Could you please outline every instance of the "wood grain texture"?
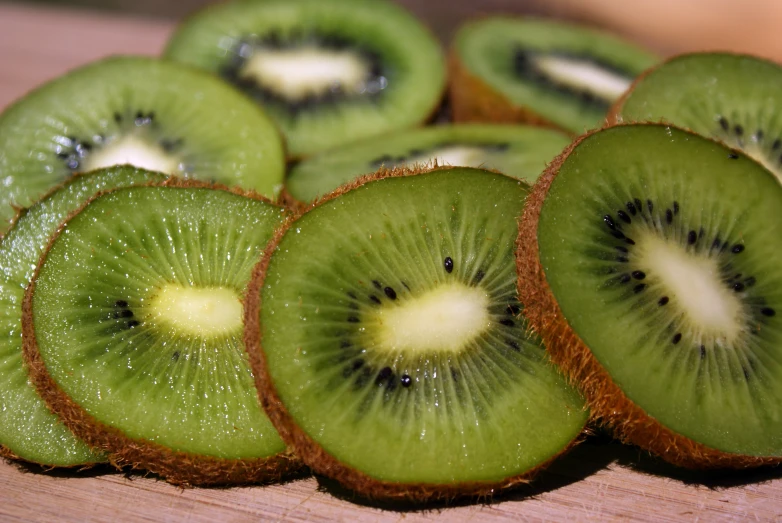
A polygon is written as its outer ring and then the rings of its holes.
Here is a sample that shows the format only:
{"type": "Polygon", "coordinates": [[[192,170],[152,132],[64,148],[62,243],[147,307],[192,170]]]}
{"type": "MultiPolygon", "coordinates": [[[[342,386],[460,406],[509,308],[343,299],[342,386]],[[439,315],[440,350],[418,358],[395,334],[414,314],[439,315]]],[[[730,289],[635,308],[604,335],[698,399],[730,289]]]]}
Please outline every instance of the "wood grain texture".
{"type": "MultiPolygon", "coordinates": [[[[653,521],[657,522],[734,521],[782,521],[782,469],[769,469],[739,473],[698,474],[675,469],[645,456],[636,449],[594,438],[555,463],[532,484],[495,500],[452,507],[431,507],[423,511],[401,506],[374,506],[343,491],[326,480],[307,478],[280,485],[223,489],[198,489],[180,490],[154,478],[136,475],[127,477],[107,469],[83,472],[47,473],[0,461],[0,522],[101,521],[186,521],[195,523],[221,521],[309,521],[412,522],[440,520],[449,522],[574,521],[653,521]]],[[[167,23],[151,20],[119,18],[82,11],[30,8],[12,4],[0,4],[0,108],[6,105],[40,83],[77,66],[106,55],[121,53],[157,54],[173,26],[167,23]]]]}

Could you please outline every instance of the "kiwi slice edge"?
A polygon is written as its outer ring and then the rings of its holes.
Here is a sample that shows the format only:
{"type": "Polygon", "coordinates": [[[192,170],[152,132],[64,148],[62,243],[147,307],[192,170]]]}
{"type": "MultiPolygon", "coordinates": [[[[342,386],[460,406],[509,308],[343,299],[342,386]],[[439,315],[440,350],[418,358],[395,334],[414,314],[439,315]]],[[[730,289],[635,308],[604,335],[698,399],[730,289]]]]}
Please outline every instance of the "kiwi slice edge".
{"type": "MultiPolygon", "coordinates": [[[[584,393],[593,420],[609,428],[615,437],[624,443],[635,445],[652,453],[675,465],[695,469],[733,468],[737,469],[781,464],[782,456],[760,456],[726,452],[706,445],[672,430],[650,415],[630,399],[566,319],[550,287],[540,256],[538,226],[542,209],[552,184],[566,160],[583,142],[604,131],[624,127],[658,127],[677,130],[709,142],[717,142],[686,130],[659,123],[645,122],[619,124],[606,128],[593,130],[579,137],[552,162],[538,180],[528,198],[519,225],[516,262],[518,275],[517,287],[530,327],[542,337],[553,362],[563,370],[571,383],[584,393]]],[[[727,158],[739,158],[728,148],[720,144],[725,150],[727,158]]],[[[754,159],[742,153],[737,153],[751,163],[759,165],[754,159]]]]}
{"type": "MultiPolygon", "coordinates": [[[[370,499],[403,501],[415,503],[442,500],[446,501],[459,498],[487,496],[529,482],[552,462],[569,451],[583,440],[586,413],[584,405],[569,412],[581,419],[580,428],[558,451],[525,472],[498,480],[465,481],[449,483],[414,482],[408,483],[379,479],[356,469],[333,455],[297,424],[290,412],[284,404],[275,386],[267,364],[267,357],[263,351],[261,320],[262,292],[273,254],[288,231],[296,224],[298,219],[309,211],[335,200],[342,195],[376,180],[420,175],[436,171],[459,170],[475,171],[475,168],[424,166],[413,167],[380,168],[377,172],[359,177],[306,206],[302,207],[279,228],[267,246],[264,256],[254,268],[245,299],[245,347],[249,353],[259,395],[264,408],[283,439],[313,471],[331,477],[360,495],[370,499]]],[[[509,178],[526,186],[526,182],[495,171],[487,171],[509,178]]]]}
{"type": "MultiPolygon", "coordinates": [[[[49,252],[70,221],[97,199],[118,191],[114,189],[97,193],[71,214],[52,237],[35,269],[34,276],[25,292],[22,306],[23,320],[22,324],[23,356],[29,371],[30,379],[39,395],[73,433],[93,448],[107,452],[109,463],[117,468],[143,469],[161,475],[168,482],[181,487],[233,485],[255,483],[266,484],[294,476],[302,471],[303,465],[290,448],[269,457],[238,459],[223,459],[218,457],[192,454],[185,451],[174,450],[156,442],[127,436],[121,430],[110,426],[97,419],[71,398],[49,373],[38,346],[35,328],[33,304],[38,277],[49,252]]],[[[135,187],[152,187],[199,188],[222,191],[271,204],[284,210],[281,205],[272,203],[267,197],[251,191],[190,179],[171,177],[160,183],[154,182],[135,187]]]]}

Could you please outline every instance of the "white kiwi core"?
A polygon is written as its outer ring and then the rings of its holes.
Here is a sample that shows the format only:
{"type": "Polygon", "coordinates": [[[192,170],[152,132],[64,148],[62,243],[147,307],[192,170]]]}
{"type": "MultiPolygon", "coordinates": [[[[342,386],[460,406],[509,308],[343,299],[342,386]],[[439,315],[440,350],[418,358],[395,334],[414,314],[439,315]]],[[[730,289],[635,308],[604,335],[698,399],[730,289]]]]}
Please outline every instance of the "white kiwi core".
{"type": "Polygon", "coordinates": [[[542,55],[535,58],[538,69],[558,82],[580,90],[586,90],[605,100],[612,101],[618,98],[630,87],[631,80],[622,75],[585,60],[549,55],[542,55]]]}
{"type": "Polygon", "coordinates": [[[243,308],[240,296],[232,289],[221,287],[204,288],[183,286],[176,284],[167,284],[152,299],[149,305],[150,320],[158,324],[166,325],[181,333],[207,338],[239,331],[243,328],[243,308]]]}
{"type": "Polygon", "coordinates": [[[327,50],[312,45],[293,49],[256,49],[245,63],[240,73],[240,77],[252,79],[259,85],[290,101],[298,101],[311,96],[321,96],[335,89],[347,94],[361,94],[366,88],[366,80],[369,75],[369,65],[365,59],[352,50],[327,50]]]}
{"type": "Polygon", "coordinates": [[[377,343],[387,350],[404,352],[435,351],[444,351],[457,352],[463,349],[467,343],[488,329],[491,323],[488,311],[489,298],[486,292],[479,287],[470,287],[460,283],[447,283],[439,286],[421,295],[398,304],[394,303],[377,309],[374,313],[377,326],[377,343]]]}
{"type": "Polygon", "coordinates": [[[740,298],[721,281],[720,271],[716,259],[702,254],[694,254],[686,251],[682,246],[668,242],[654,235],[648,235],[641,241],[640,248],[641,265],[649,268],[649,272],[659,278],[672,305],[676,304],[690,320],[693,328],[731,345],[738,340],[746,322],[743,318],[745,314],[740,298]]]}
{"type": "Polygon", "coordinates": [[[452,166],[473,167],[478,168],[483,166],[486,161],[486,155],[484,150],[478,146],[456,145],[440,147],[426,154],[415,155],[406,160],[405,164],[410,165],[418,163],[421,164],[429,164],[436,160],[439,166],[447,165],[452,166]]]}
{"type": "Polygon", "coordinates": [[[170,174],[180,174],[179,159],[165,152],[160,145],[151,143],[139,136],[133,135],[127,135],[114,140],[89,156],[84,166],[85,171],[126,164],[139,168],[170,174]]]}

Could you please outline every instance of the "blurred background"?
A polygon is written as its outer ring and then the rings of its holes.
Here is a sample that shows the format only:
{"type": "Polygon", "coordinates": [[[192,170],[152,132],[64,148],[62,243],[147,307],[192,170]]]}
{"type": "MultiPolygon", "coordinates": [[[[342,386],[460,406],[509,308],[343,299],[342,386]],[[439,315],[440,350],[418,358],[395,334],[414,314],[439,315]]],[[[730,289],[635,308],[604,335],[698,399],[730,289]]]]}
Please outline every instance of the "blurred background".
{"type": "MultiPolygon", "coordinates": [[[[609,29],[666,54],[692,50],[728,50],[749,52],[778,60],[782,60],[782,39],[778,35],[782,22],[782,0],[494,0],[397,0],[428,23],[438,36],[446,43],[456,27],[466,19],[488,13],[509,13],[545,15],[582,22],[609,29]]],[[[207,4],[211,0],[33,0],[34,3],[85,7],[110,12],[154,17],[174,21],[207,4]]]]}

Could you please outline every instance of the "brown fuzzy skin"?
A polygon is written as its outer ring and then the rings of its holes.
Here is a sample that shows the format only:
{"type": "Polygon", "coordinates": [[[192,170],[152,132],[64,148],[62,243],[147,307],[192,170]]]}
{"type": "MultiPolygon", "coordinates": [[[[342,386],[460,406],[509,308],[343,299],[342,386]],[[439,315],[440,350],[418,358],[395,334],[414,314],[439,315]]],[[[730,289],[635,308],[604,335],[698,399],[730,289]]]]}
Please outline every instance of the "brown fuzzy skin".
{"type": "MultiPolygon", "coordinates": [[[[117,429],[103,423],[92,416],[66,394],[48,373],[37,344],[34,325],[33,297],[40,270],[53,244],[65,228],[70,220],[94,200],[115,190],[99,192],[66,219],[51,239],[38,264],[31,283],[26,290],[23,305],[22,329],[24,358],[32,381],[38,393],[48,406],[75,435],[94,448],[108,453],[110,463],[118,468],[127,467],[146,470],[161,475],[167,482],[183,487],[277,482],[304,469],[302,464],[289,449],[279,454],[267,458],[227,459],[175,451],[157,443],[141,439],[130,438],[117,429]]],[[[268,199],[253,192],[192,180],[172,177],[161,183],[152,183],[141,185],[150,187],[207,188],[222,190],[271,203],[268,199]]]]}
{"type": "Polygon", "coordinates": [[[453,122],[458,123],[467,122],[520,123],[556,129],[572,135],[571,131],[564,129],[534,112],[531,108],[516,105],[470,72],[466,66],[462,64],[456,52],[452,51],[448,59],[449,71],[449,91],[452,107],[453,122]]]}
{"type": "Polygon", "coordinates": [[[537,230],[541,210],[551,185],[567,157],[587,137],[600,131],[596,130],[580,137],[552,162],[538,180],[526,201],[517,239],[517,274],[521,275],[517,282],[517,289],[532,329],[542,337],[552,360],[563,369],[572,384],[580,389],[587,400],[593,421],[601,422],[611,429],[615,437],[625,443],[634,444],[659,456],[672,464],[692,469],[747,468],[782,463],[782,457],[760,457],[728,453],[711,448],[672,431],[647,414],[624,394],[581,339],[570,327],[548,285],[543,267],[540,262],[537,230]]]}
{"type": "Polygon", "coordinates": [[[285,234],[295,224],[297,219],[311,210],[365,184],[388,177],[414,176],[439,169],[435,161],[431,166],[424,166],[418,169],[397,168],[392,170],[382,169],[375,173],[363,176],[341,187],[311,204],[297,215],[289,218],[276,232],[273,238],[267,246],[262,260],[255,266],[244,303],[245,319],[245,346],[248,351],[261,403],[286,444],[315,472],[334,479],[349,489],[368,499],[404,501],[418,503],[430,501],[447,501],[467,497],[484,498],[521,484],[526,484],[540,471],[581,441],[578,437],[558,454],[526,473],[496,481],[454,483],[450,484],[402,483],[378,480],[341,462],[321,447],[317,442],[298,426],[281,400],[267,368],[260,325],[261,291],[271,258],[285,234]]]}

